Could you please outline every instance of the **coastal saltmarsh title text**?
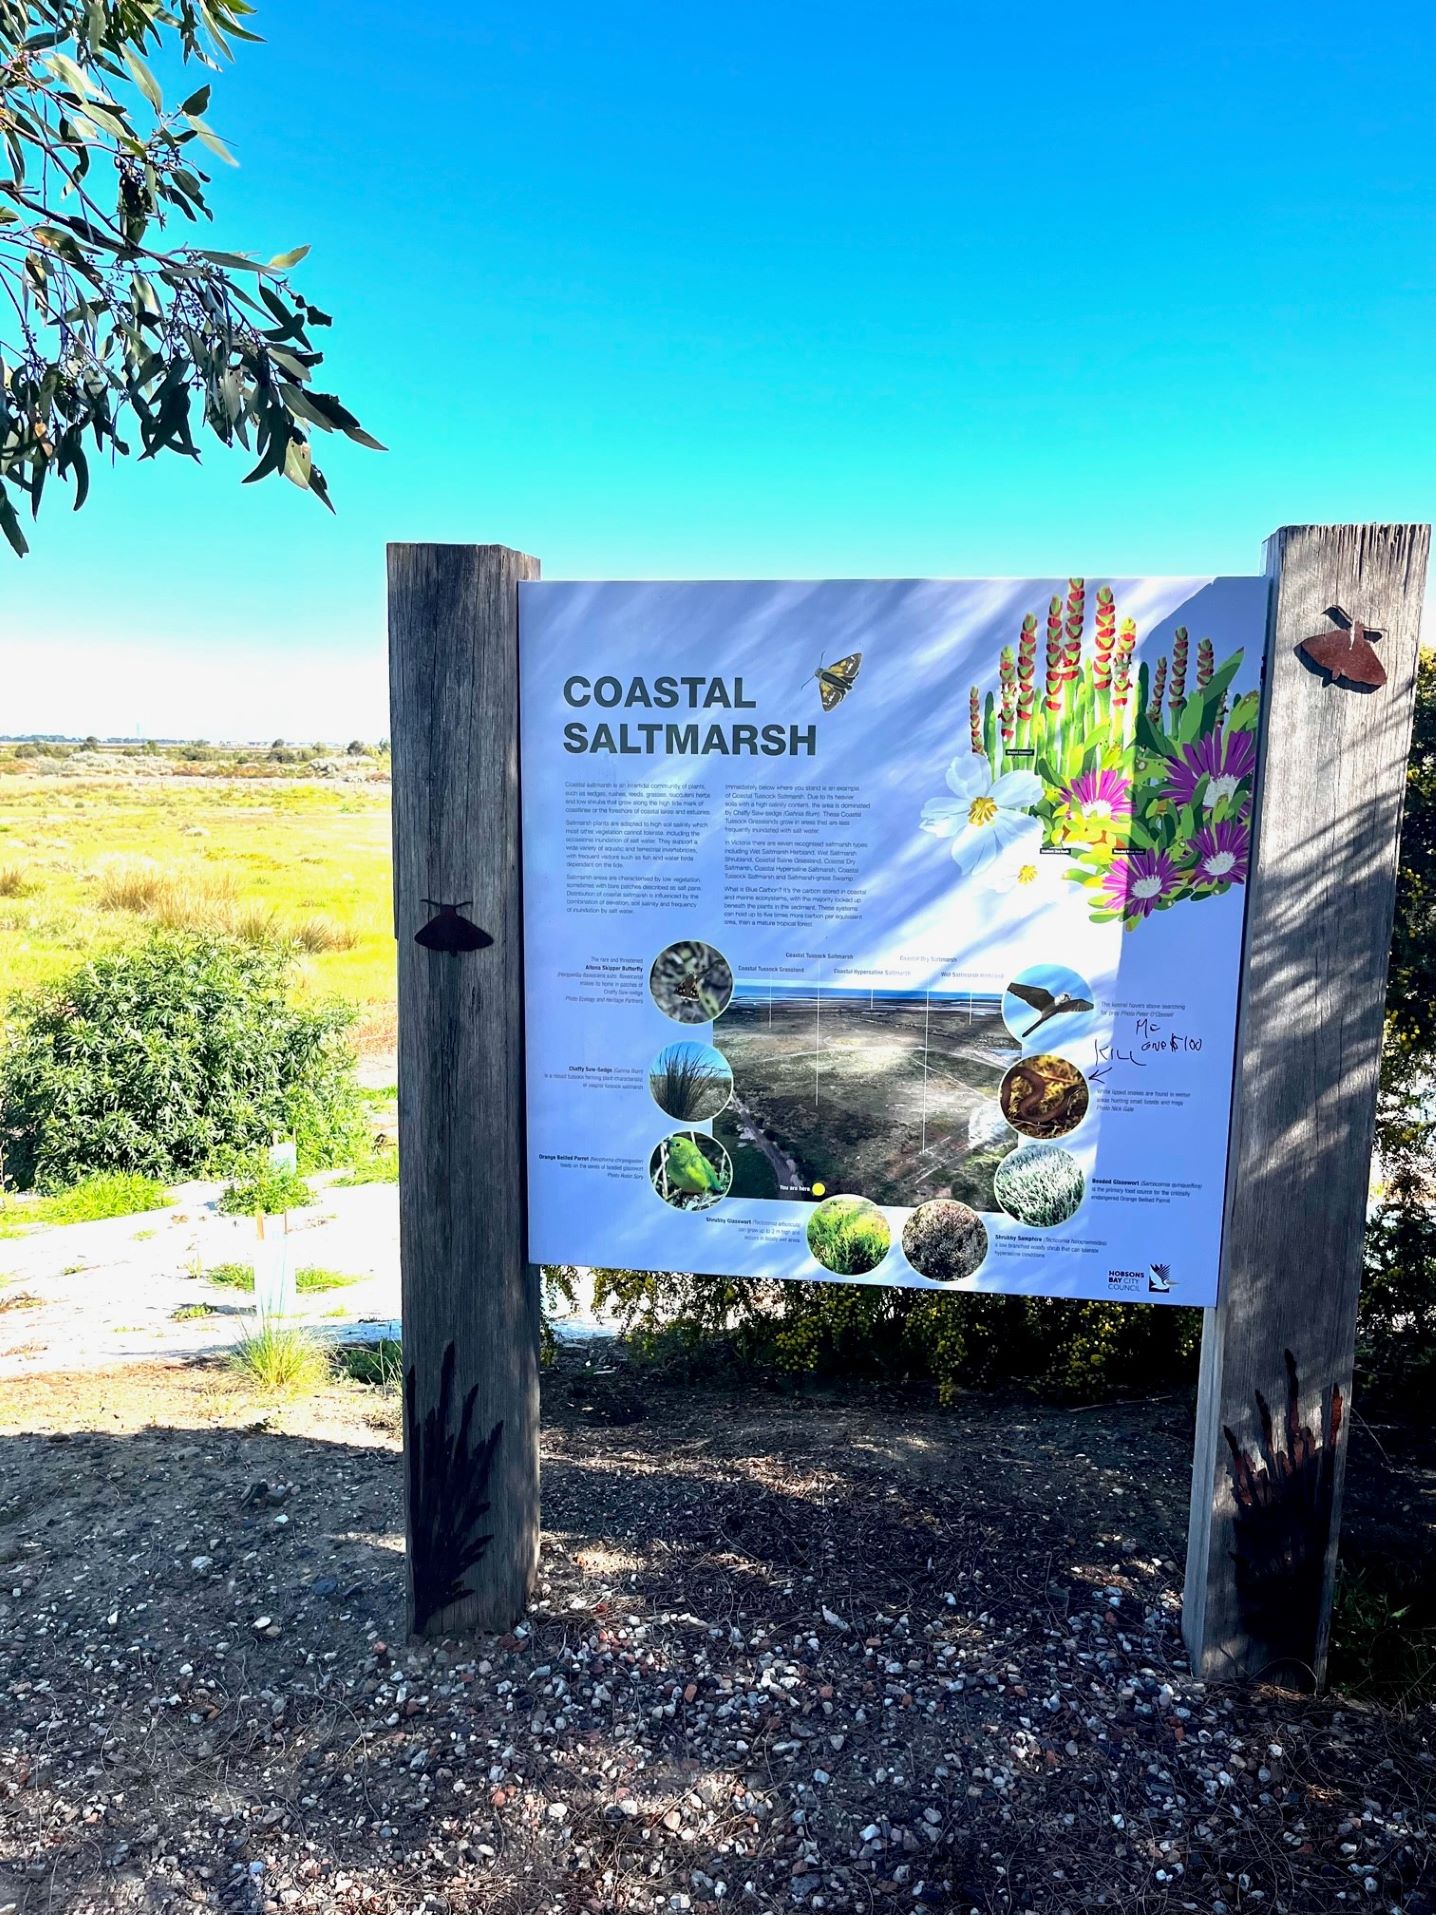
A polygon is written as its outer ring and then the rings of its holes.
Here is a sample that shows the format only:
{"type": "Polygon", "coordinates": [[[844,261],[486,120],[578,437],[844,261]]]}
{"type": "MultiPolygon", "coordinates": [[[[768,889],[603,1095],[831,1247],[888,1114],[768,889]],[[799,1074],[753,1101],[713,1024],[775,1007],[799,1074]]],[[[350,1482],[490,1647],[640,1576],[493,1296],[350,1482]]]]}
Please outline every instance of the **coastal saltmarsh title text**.
{"type": "MultiPolygon", "coordinates": [[[[573,720],[564,725],[564,750],[572,754],[659,755],[816,755],[817,725],[712,721],[642,720],[625,718],[617,722],[573,720]]],[[[757,709],[757,701],[745,696],[743,678],[664,675],[649,679],[573,675],[564,682],[564,702],[574,708],[674,710],[700,711],[757,709]]]]}

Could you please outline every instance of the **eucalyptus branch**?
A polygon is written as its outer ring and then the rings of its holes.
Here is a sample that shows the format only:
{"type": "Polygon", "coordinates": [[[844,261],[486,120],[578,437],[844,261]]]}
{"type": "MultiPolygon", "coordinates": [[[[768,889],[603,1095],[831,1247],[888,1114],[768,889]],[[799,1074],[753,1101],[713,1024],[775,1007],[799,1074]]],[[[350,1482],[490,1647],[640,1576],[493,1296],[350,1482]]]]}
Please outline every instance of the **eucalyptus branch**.
{"type": "Polygon", "coordinates": [[[330,319],[289,283],[306,247],[263,261],[247,253],[153,243],[176,213],[193,225],[210,220],[209,176],[192,156],[201,147],[232,165],[230,152],[207,120],[208,81],[169,108],[144,55],[158,46],[217,72],[231,57],[233,42],[253,40],[248,0],[0,0],[0,281],[16,320],[0,312],[0,527],[17,553],[26,550],[16,502],[25,498],[36,515],[47,477],[72,481],[78,509],[90,482],[86,446],[125,457],[133,428],[142,459],[167,451],[198,459],[192,414],[223,444],[251,448],[257,457],[246,483],[280,472],[330,506],[327,482],[311,456],[316,429],[378,447],[339,399],[312,386],[322,358],[310,335],[330,319]]]}

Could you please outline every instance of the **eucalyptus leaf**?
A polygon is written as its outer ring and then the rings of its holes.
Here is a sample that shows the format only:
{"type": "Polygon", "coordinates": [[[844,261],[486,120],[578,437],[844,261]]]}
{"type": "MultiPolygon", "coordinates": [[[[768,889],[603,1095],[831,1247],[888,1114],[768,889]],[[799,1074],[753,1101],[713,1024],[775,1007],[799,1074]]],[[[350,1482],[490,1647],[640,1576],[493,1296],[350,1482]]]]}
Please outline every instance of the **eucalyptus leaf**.
{"type": "Polygon", "coordinates": [[[0,297],[0,529],[17,555],[28,549],[17,507],[38,515],[51,475],[70,483],[76,509],[86,503],[93,470],[131,456],[197,458],[196,422],[224,444],[254,448],[247,483],[282,472],[332,510],[327,479],[311,459],[310,433],[321,429],[382,450],[341,399],[309,387],[321,359],[307,332],[331,321],[283,278],[309,254],[307,245],[276,254],[175,244],[176,214],[192,224],[210,220],[208,174],[194,163],[201,143],[228,164],[234,159],[207,119],[212,83],[191,87],[178,108],[166,108],[159,75],[194,63],[219,73],[235,45],[255,40],[246,0],[0,0],[0,38],[22,57],[0,60],[0,274],[7,297],[0,297]]]}

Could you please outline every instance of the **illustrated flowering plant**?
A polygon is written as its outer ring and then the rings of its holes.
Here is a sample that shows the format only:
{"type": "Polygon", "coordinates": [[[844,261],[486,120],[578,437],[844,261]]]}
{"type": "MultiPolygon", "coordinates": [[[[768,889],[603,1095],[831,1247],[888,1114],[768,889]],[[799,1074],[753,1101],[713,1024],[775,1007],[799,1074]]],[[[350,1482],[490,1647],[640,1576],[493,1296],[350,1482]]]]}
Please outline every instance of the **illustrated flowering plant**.
{"type": "Polygon", "coordinates": [[[1037,849],[1066,852],[1069,878],[1086,889],[1093,922],[1121,921],[1128,930],[1177,903],[1217,896],[1248,880],[1259,694],[1231,695],[1242,652],[1217,663],[1210,638],[1196,642],[1194,668],[1188,630],[1176,627],[1169,654],[1138,663],[1136,621],[1120,616],[1110,584],[1097,588],[1091,648],[1087,648],[1087,583],[1072,578],[1066,597],[1051,598],[1044,625],[1035,612],[1025,616],[1015,645],[1001,648],[992,689],[970,688],[966,717],[970,751],[953,760],[946,773],[952,800],[932,800],[923,808],[922,828],[952,841],[952,856],[965,875],[998,889],[1032,882],[1037,849]]]}

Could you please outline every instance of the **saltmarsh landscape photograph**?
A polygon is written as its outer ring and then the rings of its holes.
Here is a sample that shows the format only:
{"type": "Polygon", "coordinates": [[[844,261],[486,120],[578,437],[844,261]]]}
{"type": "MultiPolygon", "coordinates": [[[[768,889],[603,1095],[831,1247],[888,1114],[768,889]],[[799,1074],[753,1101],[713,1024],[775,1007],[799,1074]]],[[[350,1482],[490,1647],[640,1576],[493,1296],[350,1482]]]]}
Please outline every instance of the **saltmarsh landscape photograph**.
{"type": "Polygon", "coordinates": [[[734,1161],[734,1195],[774,1197],[814,1188],[855,1192],[880,1204],[913,1205],[948,1196],[980,1210],[994,1210],[993,1173],[1017,1140],[1003,1117],[998,1095],[1004,1073],[1020,1052],[1001,1019],[999,999],[966,993],[888,993],[817,987],[780,991],[741,981],[728,1008],[714,1026],[714,1041],[733,1069],[734,1096],[714,1127],[734,1161]]]}

